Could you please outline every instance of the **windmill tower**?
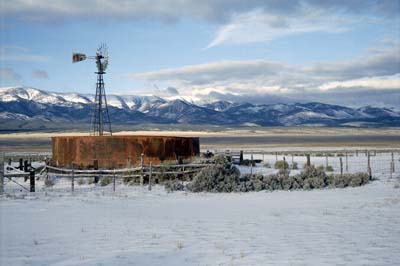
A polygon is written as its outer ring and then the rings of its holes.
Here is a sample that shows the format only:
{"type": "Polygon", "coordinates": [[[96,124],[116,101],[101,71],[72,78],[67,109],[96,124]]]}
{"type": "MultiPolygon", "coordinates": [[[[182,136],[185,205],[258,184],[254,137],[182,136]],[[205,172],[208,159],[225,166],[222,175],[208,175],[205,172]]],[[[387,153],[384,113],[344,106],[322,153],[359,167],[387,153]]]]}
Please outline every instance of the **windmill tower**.
{"type": "Polygon", "coordinates": [[[96,60],[97,72],[94,72],[97,74],[96,91],[91,125],[90,134],[95,136],[112,135],[111,123],[108,110],[106,95],[105,90],[105,86],[103,76],[108,65],[108,50],[106,44],[101,44],[97,51],[95,56],[86,57],[86,55],[81,53],[73,53],[73,63],[79,62],[88,59],[92,59],[96,60]]]}

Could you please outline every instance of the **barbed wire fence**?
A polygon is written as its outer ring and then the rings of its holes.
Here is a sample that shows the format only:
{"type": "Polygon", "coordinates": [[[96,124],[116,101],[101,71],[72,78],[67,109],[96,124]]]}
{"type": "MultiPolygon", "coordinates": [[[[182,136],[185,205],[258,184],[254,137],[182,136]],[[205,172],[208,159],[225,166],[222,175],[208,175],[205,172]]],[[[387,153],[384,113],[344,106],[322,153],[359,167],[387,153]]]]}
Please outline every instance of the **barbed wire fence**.
{"type": "MultiPolygon", "coordinates": [[[[26,153],[21,156],[14,154],[0,154],[0,193],[14,193],[31,191],[40,192],[86,192],[91,191],[102,192],[113,192],[123,189],[132,189],[133,185],[151,190],[153,185],[167,180],[190,181],[195,174],[210,163],[166,164],[155,165],[151,164],[142,164],[138,166],[121,169],[101,170],[84,170],[69,168],[69,169],[53,167],[45,164],[45,160],[51,156],[47,154],[30,154],[26,153]]],[[[302,171],[307,163],[323,168],[328,174],[337,174],[362,172],[367,173],[374,179],[383,179],[400,178],[400,150],[340,150],[322,151],[318,150],[296,151],[236,150],[210,150],[214,154],[222,154],[228,156],[241,154],[242,160],[247,162],[247,166],[239,163],[237,166],[242,174],[259,174],[264,175],[278,172],[277,162],[285,161],[292,175],[302,171]]]]}

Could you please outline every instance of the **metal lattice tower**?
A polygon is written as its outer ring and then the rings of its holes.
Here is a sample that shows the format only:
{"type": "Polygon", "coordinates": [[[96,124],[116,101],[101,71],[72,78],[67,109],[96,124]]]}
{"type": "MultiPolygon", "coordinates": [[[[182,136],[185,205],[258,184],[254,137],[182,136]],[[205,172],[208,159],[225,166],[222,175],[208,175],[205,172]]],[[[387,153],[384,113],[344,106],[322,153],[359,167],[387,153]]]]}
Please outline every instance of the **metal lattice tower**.
{"type": "Polygon", "coordinates": [[[103,76],[108,65],[108,50],[106,45],[103,44],[97,49],[96,56],[88,57],[84,54],[78,53],[73,53],[73,62],[77,62],[85,60],[87,58],[96,60],[97,72],[94,72],[97,74],[96,93],[94,101],[92,120],[90,134],[95,136],[112,135],[111,122],[109,114],[105,90],[105,86],[103,76]]]}

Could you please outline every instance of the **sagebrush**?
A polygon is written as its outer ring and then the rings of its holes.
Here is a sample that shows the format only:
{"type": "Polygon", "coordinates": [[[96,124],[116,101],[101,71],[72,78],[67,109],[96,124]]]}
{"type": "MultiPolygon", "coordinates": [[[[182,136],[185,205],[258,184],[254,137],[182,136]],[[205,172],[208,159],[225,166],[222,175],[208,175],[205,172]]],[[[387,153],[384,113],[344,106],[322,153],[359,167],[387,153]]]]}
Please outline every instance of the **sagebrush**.
{"type": "Polygon", "coordinates": [[[350,186],[354,187],[364,185],[369,181],[369,177],[368,173],[358,173],[338,175],[327,175],[323,167],[307,166],[298,174],[294,175],[290,175],[290,170],[286,169],[281,169],[275,174],[266,175],[256,174],[249,174],[241,176],[239,170],[234,166],[230,164],[219,164],[206,167],[199,172],[194,178],[192,182],[188,183],[185,187],[181,184],[176,187],[173,183],[166,184],[166,189],[169,191],[185,189],[194,192],[245,192],[267,190],[271,191],[278,190],[305,190],[320,189],[328,187],[337,188],[342,188],[350,186]]]}

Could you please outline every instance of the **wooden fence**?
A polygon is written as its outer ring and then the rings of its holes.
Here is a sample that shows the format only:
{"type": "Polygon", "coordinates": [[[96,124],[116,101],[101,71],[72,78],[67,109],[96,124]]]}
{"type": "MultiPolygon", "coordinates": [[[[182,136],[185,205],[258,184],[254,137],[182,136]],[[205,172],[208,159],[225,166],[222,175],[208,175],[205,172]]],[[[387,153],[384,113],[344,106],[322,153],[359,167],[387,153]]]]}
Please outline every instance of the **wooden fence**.
{"type": "MultiPolygon", "coordinates": [[[[13,182],[26,191],[35,192],[35,180],[44,180],[46,181],[56,179],[70,183],[70,187],[71,191],[74,191],[76,187],[76,182],[78,178],[83,178],[88,179],[93,178],[93,183],[97,183],[104,178],[111,178],[113,187],[113,191],[115,192],[116,180],[124,180],[129,179],[137,181],[142,187],[146,182],[151,190],[151,188],[153,183],[159,181],[160,176],[163,177],[168,175],[180,178],[183,182],[183,177],[192,176],[210,164],[187,164],[165,165],[154,165],[150,163],[149,165],[142,164],[141,166],[121,169],[111,169],[85,170],[70,168],[60,168],[48,165],[46,165],[39,169],[34,169],[29,164],[29,167],[22,170],[18,167],[14,167],[10,165],[6,165],[6,170],[1,169],[0,192],[4,194],[4,177],[10,182],[13,182]],[[30,182],[29,188],[12,178],[24,177],[26,183],[28,177],[30,182]]],[[[0,165],[4,166],[4,159],[0,158],[0,165]]]]}

